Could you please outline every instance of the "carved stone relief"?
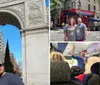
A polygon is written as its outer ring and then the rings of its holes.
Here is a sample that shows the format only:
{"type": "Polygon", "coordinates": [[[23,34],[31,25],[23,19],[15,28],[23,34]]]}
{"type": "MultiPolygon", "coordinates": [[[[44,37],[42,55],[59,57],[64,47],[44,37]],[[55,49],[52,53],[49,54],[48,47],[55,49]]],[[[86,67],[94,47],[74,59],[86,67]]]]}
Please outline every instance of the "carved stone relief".
{"type": "Polygon", "coordinates": [[[29,25],[33,24],[32,25],[34,24],[35,25],[42,23],[43,23],[43,12],[42,1],[40,0],[35,0],[34,2],[28,3],[29,15],[28,13],[29,21],[29,25]]]}
{"type": "Polygon", "coordinates": [[[18,1],[16,0],[0,0],[0,4],[5,3],[11,2],[14,1],[18,1]]]}
{"type": "Polygon", "coordinates": [[[24,3],[19,3],[21,4],[16,4],[5,8],[10,8],[8,9],[13,10],[17,12],[22,18],[24,21],[25,15],[25,9],[24,11],[25,6],[24,3]]]}

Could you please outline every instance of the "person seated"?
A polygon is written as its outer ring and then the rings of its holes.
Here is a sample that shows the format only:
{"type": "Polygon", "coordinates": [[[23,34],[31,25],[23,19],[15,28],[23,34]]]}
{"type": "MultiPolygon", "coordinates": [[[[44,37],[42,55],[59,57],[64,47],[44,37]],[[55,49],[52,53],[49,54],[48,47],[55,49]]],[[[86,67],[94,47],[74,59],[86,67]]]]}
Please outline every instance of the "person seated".
{"type": "Polygon", "coordinates": [[[81,74],[83,74],[83,73],[82,69],[78,66],[72,66],[71,69],[71,73],[72,77],[75,77],[81,74]]]}
{"type": "Polygon", "coordinates": [[[74,80],[81,83],[83,82],[79,79],[75,77],[81,74],[83,74],[83,73],[82,69],[78,66],[72,66],[71,69],[71,74],[72,80],[74,80]]]}
{"type": "Polygon", "coordinates": [[[80,76],[75,77],[78,79],[84,84],[82,85],[88,85],[88,82],[90,78],[94,75],[99,75],[100,77],[100,71],[99,73],[100,66],[100,62],[96,62],[98,63],[94,63],[91,67],[91,73],[87,74],[83,74],[85,73],[78,75],[80,76]]]}

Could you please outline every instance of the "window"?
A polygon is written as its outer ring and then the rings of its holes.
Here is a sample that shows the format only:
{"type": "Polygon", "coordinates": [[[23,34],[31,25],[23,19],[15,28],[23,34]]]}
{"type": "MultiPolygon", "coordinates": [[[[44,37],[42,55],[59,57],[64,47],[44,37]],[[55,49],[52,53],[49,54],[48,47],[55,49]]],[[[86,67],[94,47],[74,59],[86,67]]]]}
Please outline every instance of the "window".
{"type": "Polygon", "coordinates": [[[81,3],[82,2],[78,1],[78,8],[80,11],[81,7],[81,3]]]}
{"type": "Polygon", "coordinates": [[[81,9],[81,1],[79,4],[79,8],[81,9]]]}
{"type": "Polygon", "coordinates": [[[72,2],[72,8],[74,8],[74,2],[72,2]]]}
{"type": "Polygon", "coordinates": [[[88,8],[89,12],[91,9],[90,8],[90,4],[88,4],[88,8]]]}
{"type": "Polygon", "coordinates": [[[94,11],[96,11],[96,6],[94,6],[94,11]]]}
{"type": "Polygon", "coordinates": [[[68,9],[70,9],[70,3],[68,3],[68,9]]]}

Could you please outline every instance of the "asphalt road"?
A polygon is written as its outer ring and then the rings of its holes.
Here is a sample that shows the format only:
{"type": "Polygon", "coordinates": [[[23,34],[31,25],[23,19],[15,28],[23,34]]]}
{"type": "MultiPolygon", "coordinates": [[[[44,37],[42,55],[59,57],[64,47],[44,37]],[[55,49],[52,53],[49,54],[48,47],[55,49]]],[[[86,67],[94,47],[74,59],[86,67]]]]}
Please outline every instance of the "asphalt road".
{"type": "MultiPolygon", "coordinates": [[[[63,29],[60,29],[56,30],[51,30],[50,33],[50,41],[64,41],[63,29]]],[[[100,41],[100,31],[88,31],[87,34],[86,41],[100,41]]]]}

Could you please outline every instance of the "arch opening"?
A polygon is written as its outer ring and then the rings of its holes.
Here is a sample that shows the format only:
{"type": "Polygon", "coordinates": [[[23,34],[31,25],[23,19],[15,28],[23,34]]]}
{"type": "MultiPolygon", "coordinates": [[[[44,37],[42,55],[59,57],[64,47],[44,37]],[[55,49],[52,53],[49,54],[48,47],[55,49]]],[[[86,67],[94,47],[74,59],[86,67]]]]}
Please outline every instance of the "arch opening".
{"type": "Polygon", "coordinates": [[[21,18],[19,21],[18,18],[15,17],[19,17],[20,16],[16,14],[15,16],[13,12],[10,13],[10,11],[5,12],[7,11],[5,10],[0,10],[0,25],[4,25],[9,24],[16,26],[17,28],[22,29],[22,23],[23,25],[21,18]]]}
{"type": "MultiPolygon", "coordinates": [[[[23,27],[23,22],[20,16],[15,12],[14,12],[7,10],[0,10],[0,29],[4,35],[3,34],[4,39],[5,37],[6,39],[3,40],[6,40],[4,43],[5,43],[5,47],[6,45],[7,40],[9,41],[9,49],[11,53],[10,54],[11,59],[12,57],[11,61],[12,59],[12,63],[14,67],[14,70],[18,70],[18,67],[15,66],[15,60],[14,60],[16,57],[17,56],[18,58],[17,54],[16,52],[18,51],[15,52],[14,51],[16,50],[13,50],[18,48],[14,48],[19,45],[16,43],[13,43],[13,44],[14,47],[11,46],[14,38],[15,37],[15,40],[16,41],[20,41],[20,47],[21,45],[20,49],[22,50],[22,41],[20,33],[20,31],[23,27]],[[11,37],[12,34],[13,38],[9,38],[8,37],[8,36],[11,37]],[[13,28],[12,32],[13,31],[11,35],[10,32],[11,34],[11,29],[13,28]],[[17,40],[16,39],[19,39],[20,36],[20,40],[17,40]],[[16,34],[17,37],[16,38],[15,35],[16,34]],[[16,33],[13,32],[16,31],[16,33]],[[17,30],[14,30],[15,29],[17,30]],[[15,47],[14,45],[15,44],[15,47]]],[[[22,61],[19,61],[18,63],[18,59],[17,57],[16,61],[17,65],[22,64],[22,61]]],[[[20,55],[22,58],[22,53],[20,55]]],[[[21,68],[22,70],[22,65],[21,68]]],[[[6,48],[5,49],[6,51],[6,48]]]]}

